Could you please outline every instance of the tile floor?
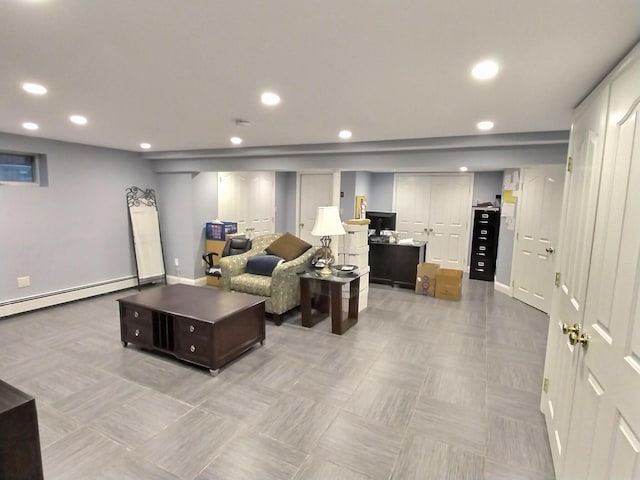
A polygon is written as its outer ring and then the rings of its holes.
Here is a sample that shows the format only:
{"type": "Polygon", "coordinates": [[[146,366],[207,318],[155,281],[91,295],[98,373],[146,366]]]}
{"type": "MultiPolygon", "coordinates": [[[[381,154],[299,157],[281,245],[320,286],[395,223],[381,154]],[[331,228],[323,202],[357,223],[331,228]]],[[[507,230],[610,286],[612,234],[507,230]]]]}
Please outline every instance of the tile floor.
{"type": "Polygon", "coordinates": [[[46,480],[76,479],[169,479],[196,480],[277,479],[403,480],[407,479],[532,480],[554,479],[545,425],[538,407],[548,321],[547,315],[494,291],[492,283],[464,280],[462,301],[454,302],[416,295],[410,290],[371,285],[368,309],[361,314],[359,323],[342,337],[331,335],[328,319],[309,330],[301,327],[298,313],[291,314],[280,328],[267,321],[267,340],[211,378],[208,371],[120,343],[117,299],[136,292],[130,290],[0,320],[0,378],[36,397],[46,480]]]}

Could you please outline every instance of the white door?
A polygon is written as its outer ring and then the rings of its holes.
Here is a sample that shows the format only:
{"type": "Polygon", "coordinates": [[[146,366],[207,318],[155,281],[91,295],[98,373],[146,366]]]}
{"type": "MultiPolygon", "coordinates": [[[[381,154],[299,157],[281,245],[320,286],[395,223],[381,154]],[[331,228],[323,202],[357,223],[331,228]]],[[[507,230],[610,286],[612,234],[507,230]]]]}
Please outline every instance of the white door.
{"type": "Polygon", "coordinates": [[[320,245],[320,239],[311,235],[314,224],[318,206],[325,206],[334,205],[334,173],[304,173],[299,175],[299,196],[300,200],[299,205],[299,229],[298,236],[309,243],[316,246],[320,245]]]}
{"type": "Polygon", "coordinates": [[[640,477],[640,161],[640,62],[637,56],[612,83],[602,171],[583,331],[590,336],[588,347],[580,350],[584,358],[579,368],[570,425],[570,435],[564,474],[565,478],[636,480],[640,477]]]}
{"type": "Polygon", "coordinates": [[[415,241],[428,241],[428,231],[427,224],[429,216],[430,206],[431,177],[424,175],[413,175],[397,174],[395,177],[395,188],[396,229],[400,234],[400,238],[411,238],[415,241]]]}
{"type": "Polygon", "coordinates": [[[543,391],[541,399],[541,410],[545,417],[554,465],[558,479],[562,478],[562,469],[566,455],[574,388],[579,360],[578,349],[567,341],[568,337],[563,334],[563,325],[582,324],[586,298],[586,289],[592,243],[592,236],[595,220],[604,138],[607,90],[582,107],[573,125],[568,155],[573,168],[571,172],[566,173],[559,242],[556,251],[557,258],[556,267],[560,277],[553,297],[548,336],[544,376],[548,381],[548,392],[543,391]]]}
{"type": "Polygon", "coordinates": [[[402,238],[412,238],[416,241],[427,241],[426,256],[428,262],[437,263],[443,267],[464,270],[467,260],[469,233],[469,219],[471,207],[471,175],[445,175],[395,174],[394,208],[397,214],[396,226],[402,238]]]}
{"type": "Polygon", "coordinates": [[[429,237],[427,248],[427,262],[438,263],[442,267],[460,270],[464,270],[467,262],[469,235],[469,222],[471,206],[471,188],[472,184],[470,175],[457,175],[432,177],[431,190],[431,196],[428,225],[429,237]]]}
{"type": "Polygon", "coordinates": [[[564,165],[548,165],[544,166],[524,168],[522,172],[517,223],[516,240],[514,250],[512,282],[514,297],[546,313],[551,312],[551,301],[554,288],[555,268],[555,251],[557,245],[565,167],[564,165]]]}
{"type": "Polygon", "coordinates": [[[547,422],[557,478],[636,480],[640,478],[640,226],[640,130],[638,119],[640,98],[640,46],[613,78],[611,86],[602,88],[590,98],[573,128],[570,153],[573,158],[573,172],[567,175],[567,185],[588,193],[584,195],[565,193],[560,258],[561,287],[553,302],[544,375],[549,378],[549,392],[542,395],[541,405],[547,422]],[[586,334],[590,336],[589,344],[572,346],[561,334],[559,324],[564,320],[583,324],[577,339],[586,334]],[[607,121],[603,155],[603,125],[607,121]],[[597,217],[591,215],[597,204],[597,217]]]}
{"type": "Polygon", "coordinates": [[[246,193],[249,207],[247,213],[248,223],[246,229],[252,237],[268,233],[273,233],[275,228],[274,208],[275,202],[275,176],[274,172],[252,172],[247,183],[248,190],[246,193]]]}
{"type": "Polygon", "coordinates": [[[218,208],[218,217],[224,221],[234,221],[238,223],[238,232],[245,233],[249,238],[264,233],[273,233],[275,224],[275,172],[220,172],[219,177],[218,208]]]}

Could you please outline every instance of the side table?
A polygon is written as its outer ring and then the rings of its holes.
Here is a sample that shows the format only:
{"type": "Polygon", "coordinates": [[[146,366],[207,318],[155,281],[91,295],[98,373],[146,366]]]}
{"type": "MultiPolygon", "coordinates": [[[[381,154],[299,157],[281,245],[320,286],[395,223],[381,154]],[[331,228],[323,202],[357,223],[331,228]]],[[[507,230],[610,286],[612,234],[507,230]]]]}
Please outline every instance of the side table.
{"type": "Polygon", "coordinates": [[[331,313],[331,331],[335,334],[341,335],[358,322],[359,292],[360,278],[363,273],[353,273],[347,276],[323,276],[315,272],[306,272],[299,275],[301,292],[301,322],[303,326],[308,328],[312,327],[325,318],[331,313]],[[349,298],[348,311],[345,318],[342,306],[342,285],[349,285],[349,298]]]}

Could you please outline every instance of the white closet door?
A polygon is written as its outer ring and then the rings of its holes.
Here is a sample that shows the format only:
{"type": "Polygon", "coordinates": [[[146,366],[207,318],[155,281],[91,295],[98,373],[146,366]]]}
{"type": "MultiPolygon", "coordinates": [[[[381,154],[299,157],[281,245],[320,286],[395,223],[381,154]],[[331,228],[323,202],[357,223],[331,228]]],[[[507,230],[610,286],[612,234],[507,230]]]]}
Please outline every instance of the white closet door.
{"type": "Polygon", "coordinates": [[[244,233],[250,237],[264,233],[270,233],[274,231],[275,204],[275,174],[271,172],[219,172],[218,213],[220,220],[227,221],[233,221],[238,223],[238,232],[244,233]]]}
{"type": "Polygon", "coordinates": [[[430,209],[428,219],[428,229],[427,262],[439,263],[442,267],[463,270],[467,263],[467,258],[469,235],[469,222],[471,206],[471,175],[456,175],[454,176],[442,176],[432,177],[430,199],[430,209]]]}
{"type": "Polygon", "coordinates": [[[428,237],[427,224],[430,207],[430,190],[431,178],[424,175],[409,175],[397,174],[395,177],[395,200],[396,222],[396,229],[400,234],[400,238],[412,238],[416,241],[427,241],[428,237]]]}

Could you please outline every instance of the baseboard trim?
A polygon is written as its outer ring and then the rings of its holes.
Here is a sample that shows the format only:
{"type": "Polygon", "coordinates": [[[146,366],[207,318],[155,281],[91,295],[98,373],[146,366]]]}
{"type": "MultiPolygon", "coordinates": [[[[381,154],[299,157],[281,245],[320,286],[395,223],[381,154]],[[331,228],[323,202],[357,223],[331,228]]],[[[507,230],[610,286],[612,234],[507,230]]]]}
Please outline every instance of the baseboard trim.
{"type": "Polygon", "coordinates": [[[509,296],[509,298],[513,296],[512,292],[512,288],[508,285],[501,283],[497,281],[494,281],[494,289],[499,292],[509,296]]]}
{"type": "Polygon", "coordinates": [[[89,285],[80,286],[69,289],[50,292],[30,297],[20,298],[3,303],[0,307],[0,318],[27,312],[87,298],[130,288],[138,286],[136,277],[128,277],[126,278],[116,279],[89,285]]]}
{"type": "Polygon", "coordinates": [[[183,284],[195,286],[206,286],[206,277],[202,277],[195,279],[191,279],[182,277],[167,275],[167,284],[183,284]]]}

